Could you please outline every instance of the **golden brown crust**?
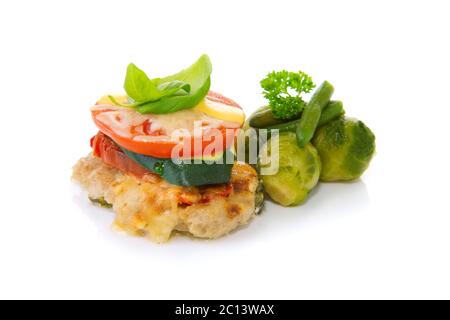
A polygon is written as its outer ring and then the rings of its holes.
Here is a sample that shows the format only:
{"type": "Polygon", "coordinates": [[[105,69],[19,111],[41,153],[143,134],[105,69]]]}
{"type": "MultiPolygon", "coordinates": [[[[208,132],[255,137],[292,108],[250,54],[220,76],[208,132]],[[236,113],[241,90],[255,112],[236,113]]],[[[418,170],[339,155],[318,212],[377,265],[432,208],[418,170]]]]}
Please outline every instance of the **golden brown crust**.
{"type": "Polygon", "coordinates": [[[258,183],[258,178],[254,169],[249,165],[236,163],[233,168],[231,181],[229,185],[222,185],[198,187],[183,187],[172,185],[161,179],[155,179],[150,176],[140,179],[124,173],[105,164],[98,158],[90,155],[81,159],[73,168],[73,178],[87,188],[90,197],[97,199],[102,198],[112,205],[116,214],[115,225],[128,233],[148,237],[157,242],[164,242],[168,240],[173,231],[187,232],[196,237],[207,238],[216,238],[224,235],[238,227],[249,222],[255,213],[255,194],[258,183]]]}

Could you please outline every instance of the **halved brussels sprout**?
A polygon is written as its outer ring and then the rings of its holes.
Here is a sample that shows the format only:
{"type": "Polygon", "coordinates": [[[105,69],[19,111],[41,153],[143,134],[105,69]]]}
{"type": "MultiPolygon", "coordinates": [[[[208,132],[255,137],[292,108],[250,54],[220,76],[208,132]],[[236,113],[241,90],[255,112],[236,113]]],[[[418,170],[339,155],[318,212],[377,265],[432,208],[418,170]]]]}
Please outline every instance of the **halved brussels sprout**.
{"type": "Polygon", "coordinates": [[[312,141],[320,156],[322,163],[322,169],[320,177],[320,181],[347,181],[359,178],[368,167],[375,151],[375,137],[371,130],[362,122],[356,119],[342,117],[327,124],[317,130],[312,141]]]}
{"type": "MultiPolygon", "coordinates": [[[[271,157],[273,152],[277,152],[279,161],[279,169],[277,173],[272,175],[262,175],[263,184],[266,192],[274,201],[284,206],[290,206],[297,205],[305,201],[308,194],[316,185],[319,179],[321,167],[320,159],[316,150],[310,143],[303,148],[298,147],[295,133],[288,132],[279,134],[279,146],[278,150],[272,150],[272,145],[269,140],[264,146],[260,153],[260,158],[266,154],[268,159],[276,159],[271,157]]],[[[261,161],[261,168],[269,167],[273,164],[269,162],[261,161]]]]}

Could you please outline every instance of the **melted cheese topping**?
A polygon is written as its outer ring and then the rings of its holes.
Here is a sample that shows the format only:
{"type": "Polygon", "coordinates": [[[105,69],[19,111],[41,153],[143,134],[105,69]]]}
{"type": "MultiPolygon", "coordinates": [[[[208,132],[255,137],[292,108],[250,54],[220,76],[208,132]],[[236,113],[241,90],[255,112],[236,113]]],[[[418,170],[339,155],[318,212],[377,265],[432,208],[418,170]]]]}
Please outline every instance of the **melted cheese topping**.
{"type": "Polygon", "coordinates": [[[175,140],[179,137],[188,135],[193,136],[203,135],[212,129],[229,128],[239,128],[242,123],[227,121],[210,116],[195,108],[183,110],[168,114],[141,114],[133,109],[104,104],[92,107],[90,111],[101,111],[95,115],[96,119],[113,130],[117,134],[126,138],[132,138],[138,141],[175,140]],[[142,123],[149,122],[149,128],[150,134],[144,132],[142,123]],[[159,132],[152,136],[151,132],[159,132]]]}
{"type": "Polygon", "coordinates": [[[223,120],[233,122],[237,122],[243,124],[245,120],[245,114],[242,109],[212,100],[207,96],[193,109],[202,112],[212,117],[223,120]]]}

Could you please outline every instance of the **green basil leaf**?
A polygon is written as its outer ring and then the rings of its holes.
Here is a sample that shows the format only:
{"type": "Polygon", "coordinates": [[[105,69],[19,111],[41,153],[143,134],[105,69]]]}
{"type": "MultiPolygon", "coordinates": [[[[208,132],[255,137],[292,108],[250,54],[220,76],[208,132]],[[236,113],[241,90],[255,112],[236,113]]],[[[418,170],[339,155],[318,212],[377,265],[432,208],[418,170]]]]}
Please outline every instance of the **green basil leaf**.
{"type": "Polygon", "coordinates": [[[162,91],[163,92],[163,96],[178,95],[186,95],[190,93],[191,88],[190,84],[187,83],[182,81],[176,80],[173,81],[164,83],[163,83],[158,86],[158,90],[162,91]]]}
{"type": "Polygon", "coordinates": [[[184,82],[190,85],[190,91],[188,95],[181,95],[166,96],[157,101],[152,101],[141,105],[136,109],[141,113],[150,113],[161,114],[175,112],[184,109],[192,108],[200,102],[208,93],[210,86],[210,75],[212,71],[212,66],[209,57],[206,55],[202,55],[196,62],[189,67],[177,73],[167,77],[152,79],[153,82],[158,86],[162,84],[174,81],[179,81],[184,82]]]}
{"type": "Polygon", "coordinates": [[[208,56],[204,54],[193,64],[189,67],[175,74],[162,78],[156,78],[151,80],[157,85],[158,85],[176,80],[181,81],[187,83],[191,85],[191,90],[194,91],[198,90],[206,81],[209,77],[212,71],[212,67],[211,62],[208,56]]]}
{"type": "Polygon", "coordinates": [[[141,70],[133,64],[129,64],[124,86],[131,103],[126,105],[120,104],[115,100],[110,98],[113,103],[122,106],[135,108],[142,113],[151,113],[160,114],[174,112],[184,109],[191,108],[198,104],[208,93],[210,86],[210,76],[212,69],[210,58],[206,55],[202,55],[196,62],[189,67],[177,73],[167,77],[151,79],[141,70]]]}
{"type": "Polygon", "coordinates": [[[121,104],[110,97],[111,100],[114,104],[127,107],[135,107],[145,103],[158,100],[165,96],[178,95],[185,95],[189,94],[191,88],[190,84],[182,81],[176,80],[160,84],[157,86],[143,71],[133,64],[130,64],[127,69],[127,73],[124,86],[127,93],[135,102],[131,104],[121,104]]]}
{"type": "Polygon", "coordinates": [[[195,106],[208,94],[210,86],[210,78],[208,78],[204,85],[195,92],[191,91],[190,95],[180,96],[170,96],[161,98],[160,100],[146,103],[137,106],[137,111],[143,114],[151,113],[156,114],[163,114],[170,113],[185,109],[191,108],[195,106]]]}
{"type": "Polygon", "coordinates": [[[159,99],[157,85],[153,81],[149,79],[145,72],[140,69],[131,62],[128,66],[124,86],[127,95],[137,102],[154,100],[159,99]]]}

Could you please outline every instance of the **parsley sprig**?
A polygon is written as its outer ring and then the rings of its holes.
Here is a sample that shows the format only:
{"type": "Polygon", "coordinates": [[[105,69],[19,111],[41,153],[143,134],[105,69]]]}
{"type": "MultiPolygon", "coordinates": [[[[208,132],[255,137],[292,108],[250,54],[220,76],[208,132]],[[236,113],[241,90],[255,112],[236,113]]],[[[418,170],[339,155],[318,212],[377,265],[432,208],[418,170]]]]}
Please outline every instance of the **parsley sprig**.
{"type": "Polygon", "coordinates": [[[276,72],[274,71],[269,73],[260,83],[264,91],[263,92],[264,97],[268,100],[273,114],[275,118],[286,120],[294,118],[300,114],[305,107],[306,103],[301,96],[302,93],[309,93],[315,86],[310,76],[301,71],[297,72],[289,72],[285,70],[276,72]]]}

